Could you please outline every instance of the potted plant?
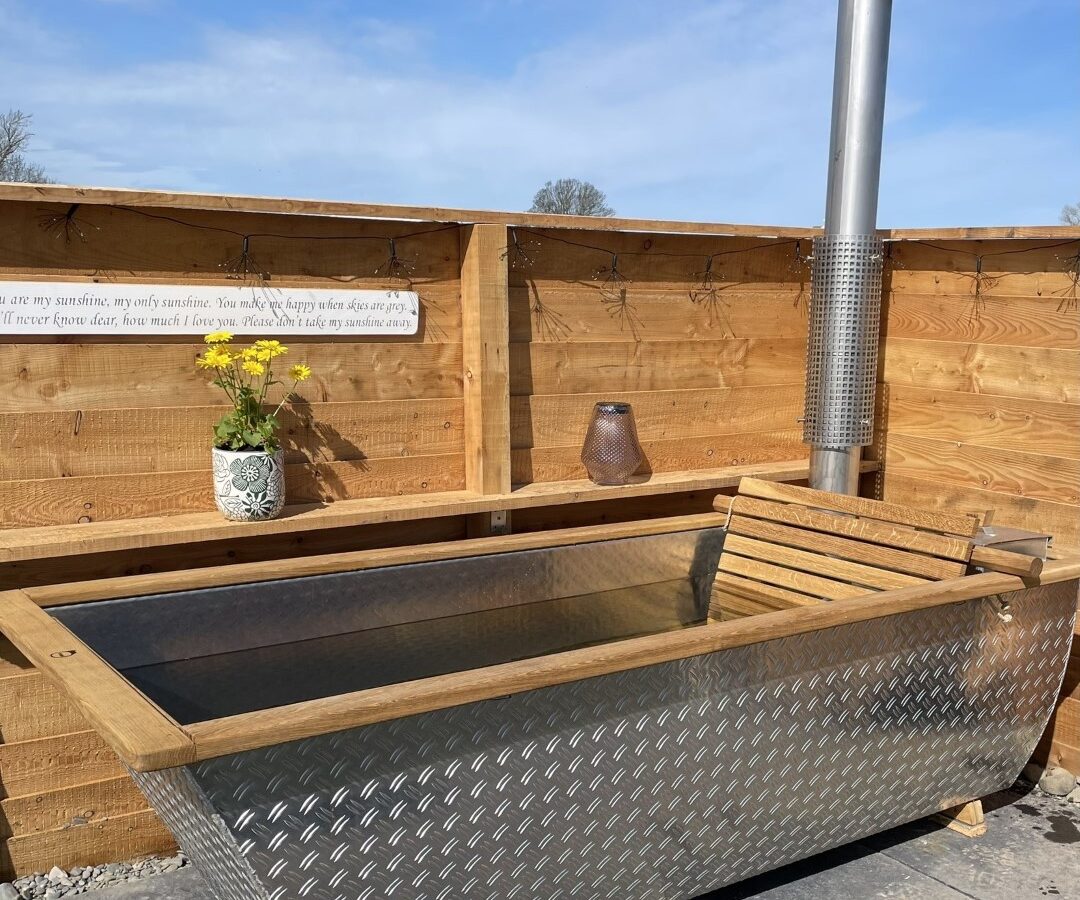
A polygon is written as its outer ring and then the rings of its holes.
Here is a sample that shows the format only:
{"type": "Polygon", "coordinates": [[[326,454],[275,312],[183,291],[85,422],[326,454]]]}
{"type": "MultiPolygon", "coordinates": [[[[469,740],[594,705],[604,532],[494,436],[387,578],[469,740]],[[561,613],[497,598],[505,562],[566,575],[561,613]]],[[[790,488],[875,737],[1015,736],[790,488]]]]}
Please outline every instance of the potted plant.
{"type": "Polygon", "coordinates": [[[205,335],[206,350],[196,360],[197,367],[215,373],[214,383],[224,391],[233,408],[215,425],[212,454],[216,506],[228,520],[250,521],[274,518],[281,512],[285,502],[284,455],[276,436],[279,425],[278,414],[291,397],[296,385],[310,377],[312,370],[302,363],[292,365],[287,372],[293,384],[271,412],[264,405],[272,387],[286,384],[274,376],[275,361],[289,350],[277,340],[256,340],[250,347],[238,348],[232,346],[233,335],[225,330],[205,335]]]}

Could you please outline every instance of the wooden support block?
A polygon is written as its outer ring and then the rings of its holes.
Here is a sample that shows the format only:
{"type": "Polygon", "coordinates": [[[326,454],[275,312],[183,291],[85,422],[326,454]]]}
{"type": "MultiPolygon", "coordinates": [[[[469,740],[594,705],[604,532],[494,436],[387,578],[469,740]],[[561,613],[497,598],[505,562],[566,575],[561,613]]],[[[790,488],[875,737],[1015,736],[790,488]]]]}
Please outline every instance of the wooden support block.
{"type": "Polygon", "coordinates": [[[0,878],[6,879],[38,871],[47,871],[53,866],[67,868],[113,862],[170,851],[175,848],[177,842],[151,809],[104,818],[81,826],[62,828],[10,838],[0,846],[0,878]]]}
{"type": "Polygon", "coordinates": [[[461,229],[461,292],[463,341],[465,477],[467,490],[480,494],[507,493],[510,489],[509,325],[506,249],[507,229],[502,225],[472,225],[461,229]]]}
{"type": "Polygon", "coordinates": [[[933,815],[932,819],[959,833],[968,837],[979,837],[986,833],[987,828],[985,821],[981,800],[977,799],[933,815]]]}

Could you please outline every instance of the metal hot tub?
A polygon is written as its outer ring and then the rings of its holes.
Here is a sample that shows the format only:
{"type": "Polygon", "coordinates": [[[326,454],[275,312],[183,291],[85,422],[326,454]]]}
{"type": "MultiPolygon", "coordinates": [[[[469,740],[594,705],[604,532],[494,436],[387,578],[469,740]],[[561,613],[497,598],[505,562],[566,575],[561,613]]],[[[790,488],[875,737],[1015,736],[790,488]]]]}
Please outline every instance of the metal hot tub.
{"type": "Polygon", "coordinates": [[[334,900],[687,898],[1000,789],[1014,781],[1043,731],[1061,683],[1076,611],[1077,584],[1074,573],[1048,566],[1042,585],[1024,587],[1017,577],[991,574],[968,576],[958,598],[896,613],[860,599],[722,623],[703,621],[724,530],[680,522],[654,534],[525,549],[399,565],[83,602],[48,609],[73,650],[50,667],[80,699],[75,673],[63,666],[80,655],[111,674],[182,737],[159,752],[140,752],[122,737],[127,699],[87,712],[128,758],[136,780],[221,900],[306,897],[334,900]]]}

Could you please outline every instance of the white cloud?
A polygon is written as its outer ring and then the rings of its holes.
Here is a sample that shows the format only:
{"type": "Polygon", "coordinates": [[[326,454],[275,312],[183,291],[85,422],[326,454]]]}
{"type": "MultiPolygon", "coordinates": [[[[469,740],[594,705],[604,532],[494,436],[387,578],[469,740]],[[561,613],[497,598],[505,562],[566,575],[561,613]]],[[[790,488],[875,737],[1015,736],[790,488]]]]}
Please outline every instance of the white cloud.
{"type": "MultiPolygon", "coordinates": [[[[210,28],[190,58],[123,64],[89,54],[73,39],[0,5],[0,30],[9,46],[0,56],[0,83],[16,85],[17,105],[36,114],[38,158],[58,180],[84,183],[523,209],[540,182],[565,175],[590,178],[603,188],[622,215],[809,224],[822,219],[835,19],[830,1],[750,3],[729,0],[657,21],[648,33],[578,34],[523,58],[509,74],[487,76],[437,71],[426,51],[433,37],[423,30],[375,20],[356,20],[346,35],[267,28],[243,33],[210,28]]],[[[1002,218],[1043,214],[1024,174],[1026,165],[1069,170],[1076,144],[1046,136],[1042,130],[930,128],[914,132],[925,99],[891,89],[888,127],[901,123],[911,133],[887,145],[881,219],[892,224],[954,224],[988,208],[979,201],[978,169],[1011,177],[1016,187],[998,194],[1002,218]]]]}

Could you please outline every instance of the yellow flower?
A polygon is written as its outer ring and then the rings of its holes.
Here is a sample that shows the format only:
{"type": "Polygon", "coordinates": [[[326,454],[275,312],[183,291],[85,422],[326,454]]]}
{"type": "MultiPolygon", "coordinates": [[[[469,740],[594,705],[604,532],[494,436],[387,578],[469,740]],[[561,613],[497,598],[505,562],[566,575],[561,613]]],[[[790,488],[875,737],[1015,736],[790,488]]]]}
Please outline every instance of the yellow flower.
{"type": "Polygon", "coordinates": [[[222,344],[229,343],[233,338],[233,334],[225,330],[221,330],[207,334],[204,338],[205,343],[210,344],[222,344]]]}
{"type": "Polygon", "coordinates": [[[259,358],[259,352],[253,347],[249,348],[245,348],[242,352],[242,358],[246,361],[257,361],[259,358]]]}
{"type": "Polygon", "coordinates": [[[288,372],[290,378],[297,382],[301,382],[306,380],[312,375],[312,371],[306,364],[300,363],[292,366],[288,372]]]}
{"type": "Polygon", "coordinates": [[[264,354],[269,354],[265,357],[267,360],[275,358],[288,352],[288,348],[284,346],[278,340],[258,340],[254,342],[254,347],[264,354]]]}
{"type": "Polygon", "coordinates": [[[262,363],[249,359],[243,362],[242,367],[244,371],[253,376],[262,376],[265,372],[265,367],[262,363]]]}
{"type": "Polygon", "coordinates": [[[196,361],[196,365],[201,368],[208,369],[221,369],[230,365],[235,358],[229,351],[220,346],[212,346],[201,356],[196,361]]]}

